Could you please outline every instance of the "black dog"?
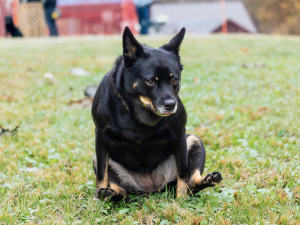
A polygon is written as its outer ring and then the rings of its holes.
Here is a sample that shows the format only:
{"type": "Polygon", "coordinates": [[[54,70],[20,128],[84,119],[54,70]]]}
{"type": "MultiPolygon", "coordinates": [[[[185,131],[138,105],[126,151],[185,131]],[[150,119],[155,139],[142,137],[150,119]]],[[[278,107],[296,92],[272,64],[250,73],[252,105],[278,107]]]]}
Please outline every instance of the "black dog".
{"type": "Polygon", "coordinates": [[[126,27],[123,36],[123,55],[117,59],[114,67],[103,79],[98,88],[93,102],[92,113],[96,129],[96,157],[94,161],[94,169],[96,176],[96,197],[101,198],[113,197],[112,198],[119,199],[130,193],[153,193],[165,189],[167,184],[177,182],[177,197],[184,196],[190,193],[194,193],[204,188],[213,186],[222,180],[221,174],[217,172],[201,177],[205,163],[205,149],[200,139],[194,135],[186,135],[185,128],[187,118],[185,109],[178,95],[183,67],[180,62],[179,49],[185,33],[185,27],[167,44],[157,49],[142,45],[136,40],[128,27],[126,27]]]}

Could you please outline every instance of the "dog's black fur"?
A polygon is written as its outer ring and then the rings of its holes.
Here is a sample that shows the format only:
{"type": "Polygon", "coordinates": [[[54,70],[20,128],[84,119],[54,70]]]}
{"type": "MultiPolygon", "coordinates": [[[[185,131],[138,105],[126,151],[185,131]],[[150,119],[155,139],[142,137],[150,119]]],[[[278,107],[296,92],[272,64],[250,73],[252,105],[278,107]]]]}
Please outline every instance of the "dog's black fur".
{"type": "Polygon", "coordinates": [[[94,161],[94,168],[96,176],[96,197],[101,198],[111,197],[119,198],[131,193],[145,193],[156,192],[164,189],[168,183],[177,182],[177,197],[196,192],[206,187],[213,186],[222,180],[221,174],[217,172],[201,177],[204,168],[205,160],[205,150],[201,140],[194,135],[186,135],[185,128],[187,118],[185,109],[178,95],[183,67],[180,61],[179,52],[180,45],[184,37],[185,27],[167,44],[157,49],[142,45],[133,36],[130,29],[126,27],[123,36],[123,55],[118,58],[113,69],[104,77],[99,86],[93,101],[92,113],[96,129],[96,157],[94,161]]]}

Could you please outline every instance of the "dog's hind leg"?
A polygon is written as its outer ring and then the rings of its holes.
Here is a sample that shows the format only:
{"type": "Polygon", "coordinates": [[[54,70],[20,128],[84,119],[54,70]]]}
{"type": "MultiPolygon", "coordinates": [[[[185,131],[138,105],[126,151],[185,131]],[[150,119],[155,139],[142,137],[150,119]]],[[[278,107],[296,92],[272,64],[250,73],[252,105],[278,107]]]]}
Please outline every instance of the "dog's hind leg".
{"type": "Polygon", "coordinates": [[[222,180],[222,176],[221,173],[217,172],[213,172],[212,174],[207,174],[206,176],[202,176],[205,164],[206,152],[203,144],[200,138],[195,135],[187,135],[186,140],[187,140],[188,160],[188,167],[190,176],[189,187],[191,193],[195,193],[204,188],[214,186],[222,180]]]}

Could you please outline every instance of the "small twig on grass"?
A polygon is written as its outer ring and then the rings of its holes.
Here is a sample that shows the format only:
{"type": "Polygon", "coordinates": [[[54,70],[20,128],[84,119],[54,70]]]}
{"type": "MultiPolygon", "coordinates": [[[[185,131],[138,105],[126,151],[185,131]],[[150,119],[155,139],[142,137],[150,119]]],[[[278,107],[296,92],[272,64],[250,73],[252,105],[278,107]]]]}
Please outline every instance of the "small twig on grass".
{"type": "Polygon", "coordinates": [[[7,135],[11,135],[17,132],[17,130],[19,127],[19,125],[15,127],[15,128],[11,130],[3,128],[0,124],[0,137],[5,134],[7,135]]]}

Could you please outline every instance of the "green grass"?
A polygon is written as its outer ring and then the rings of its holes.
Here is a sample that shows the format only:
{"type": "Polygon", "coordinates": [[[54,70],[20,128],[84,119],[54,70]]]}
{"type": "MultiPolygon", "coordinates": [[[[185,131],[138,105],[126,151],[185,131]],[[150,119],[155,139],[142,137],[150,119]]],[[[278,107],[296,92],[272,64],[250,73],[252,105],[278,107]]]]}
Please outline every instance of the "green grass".
{"type": "MultiPolygon", "coordinates": [[[[110,70],[117,55],[121,53],[121,37],[87,37],[77,38],[12,40],[0,38],[0,126],[11,129],[20,124],[17,134],[0,136],[0,224],[110,224],[114,223],[123,224],[300,224],[299,210],[300,174],[299,156],[300,142],[300,37],[244,36],[228,36],[189,37],[185,39],[181,49],[181,54],[184,65],[182,88],[180,94],[188,113],[187,132],[197,134],[202,138],[207,149],[207,159],[205,173],[221,171],[224,179],[219,187],[204,190],[196,195],[185,199],[174,199],[171,192],[153,194],[148,197],[138,197],[137,202],[130,204],[125,203],[113,204],[94,199],[95,179],[92,168],[92,159],[94,152],[94,127],[89,109],[74,108],[69,106],[68,102],[83,98],[83,90],[86,85],[98,83],[106,72],[110,70]],[[77,77],[70,74],[70,68],[82,67],[91,73],[86,77],[77,77]],[[43,76],[47,71],[54,74],[56,82],[50,82],[43,76]]],[[[149,38],[139,38],[151,46],[157,47],[166,42],[168,38],[149,38]]]]}

